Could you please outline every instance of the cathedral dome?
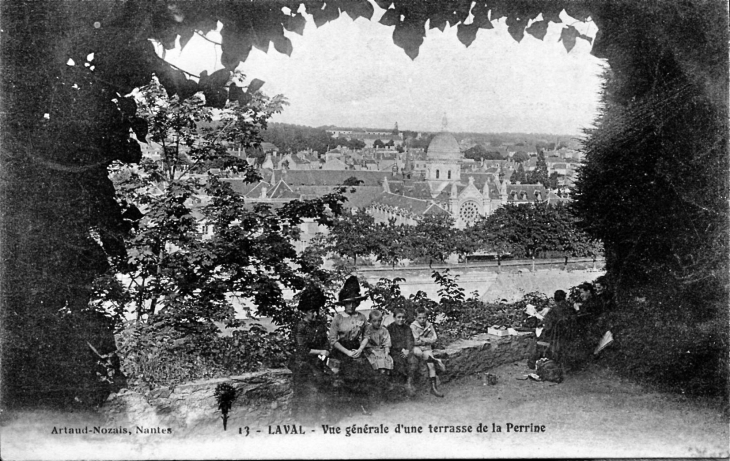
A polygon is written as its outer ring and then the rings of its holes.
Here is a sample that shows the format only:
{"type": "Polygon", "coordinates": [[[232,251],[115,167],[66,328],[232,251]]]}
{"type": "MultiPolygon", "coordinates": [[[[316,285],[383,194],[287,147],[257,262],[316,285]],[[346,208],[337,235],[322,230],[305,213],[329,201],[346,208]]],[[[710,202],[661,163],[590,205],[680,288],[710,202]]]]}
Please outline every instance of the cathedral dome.
{"type": "Polygon", "coordinates": [[[462,156],[458,143],[453,135],[446,132],[442,132],[435,136],[430,143],[428,147],[427,156],[428,160],[441,160],[456,161],[461,160],[462,156]]]}

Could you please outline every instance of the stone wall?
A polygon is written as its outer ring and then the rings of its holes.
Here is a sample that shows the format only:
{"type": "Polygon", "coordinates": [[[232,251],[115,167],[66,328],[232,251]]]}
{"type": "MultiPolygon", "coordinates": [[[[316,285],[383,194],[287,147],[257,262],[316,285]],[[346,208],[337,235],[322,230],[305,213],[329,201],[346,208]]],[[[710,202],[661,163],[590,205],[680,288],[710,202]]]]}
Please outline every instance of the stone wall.
{"type": "Polygon", "coordinates": [[[444,361],[447,371],[439,376],[442,382],[446,382],[450,380],[483,372],[503,364],[522,360],[528,358],[528,348],[534,337],[534,333],[522,333],[518,336],[508,336],[500,337],[484,333],[465,340],[459,340],[451,344],[444,349],[434,351],[434,355],[444,361]]]}
{"type": "MultiPolygon", "coordinates": [[[[519,301],[525,294],[536,291],[552,296],[555,290],[561,289],[568,292],[570,288],[584,282],[591,282],[606,272],[602,270],[596,271],[586,269],[578,270],[574,265],[567,271],[557,267],[547,269],[539,265],[534,272],[530,270],[529,263],[521,266],[503,266],[502,271],[498,272],[496,267],[485,267],[460,265],[449,268],[452,275],[459,277],[457,282],[467,295],[477,291],[480,300],[490,303],[504,298],[511,302],[519,301]]],[[[392,270],[374,271],[361,267],[358,273],[359,279],[374,285],[382,278],[392,279],[398,277],[406,279],[400,283],[401,292],[406,298],[422,290],[431,299],[439,300],[438,292],[440,288],[431,276],[432,271],[403,268],[392,270]]],[[[367,299],[360,305],[360,309],[368,309],[372,307],[371,299],[367,299]]],[[[433,268],[443,272],[443,268],[433,268]]]]}
{"type": "Polygon", "coordinates": [[[110,396],[102,407],[103,414],[113,426],[121,425],[133,429],[137,426],[152,427],[170,427],[176,433],[193,433],[197,435],[209,433],[219,433],[222,429],[222,420],[214,393],[217,385],[223,383],[231,385],[236,391],[236,398],[229,413],[228,430],[235,430],[239,427],[248,426],[260,427],[287,420],[290,414],[291,386],[291,372],[287,369],[272,369],[238,376],[192,382],[174,387],[162,387],[144,394],[127,389],[110,396]]]}
{"type": "MultiPolygon", "coordinates": [[[[144,394],[127,389],[110,396],[101,409],[109,425],[115,427],[120,425],[135,430],[137,426],[151,428],[171,428],[175,434],[194,434],[199,435],[220,433],[223,424],[214,394],[216,386],[221,383],[227,383],[236,390],[236,398],[229,413],[228,431],[236,431],[242,426],[259,427],[290,421],[291,371],[284,369],[274,369],[231,377],[192,382],[174,387],[162,387],[144,394]]],[[[532,334],[501,337],[481,333],[468,340],[456,341],[443,350],[435,350],[433,354],[445,361],[447,371],[439,376],[442,383],[461,377],[483,372],[497,366],[525,359],[532,334]]]]}

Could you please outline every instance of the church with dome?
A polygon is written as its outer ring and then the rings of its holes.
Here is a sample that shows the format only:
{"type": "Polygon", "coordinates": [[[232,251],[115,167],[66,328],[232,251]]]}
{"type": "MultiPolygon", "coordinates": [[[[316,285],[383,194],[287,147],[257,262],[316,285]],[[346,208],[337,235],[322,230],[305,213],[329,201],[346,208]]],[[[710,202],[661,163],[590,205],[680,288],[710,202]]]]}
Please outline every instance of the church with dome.
{"type": "Polygon", "coordinates": [[[464,228],[482,217],[488,216],[500,207],[508,203],[527,203],[558,198],[548,196],[549,192],[542,185],[510,184],[501,171],[490,173],[465,171],[464,165],[465,161],[455,137],[447,132],[441,132],[432,139],[425,155],[413,160],[408,155],[400,178],[384,178],[382,193],[372,201],[366,209],[379,222],[385,222],[394,217],[398,223],[415,224],[420,215],[430,213],[448,213],[454,219],[456,228],[464,228]]]}

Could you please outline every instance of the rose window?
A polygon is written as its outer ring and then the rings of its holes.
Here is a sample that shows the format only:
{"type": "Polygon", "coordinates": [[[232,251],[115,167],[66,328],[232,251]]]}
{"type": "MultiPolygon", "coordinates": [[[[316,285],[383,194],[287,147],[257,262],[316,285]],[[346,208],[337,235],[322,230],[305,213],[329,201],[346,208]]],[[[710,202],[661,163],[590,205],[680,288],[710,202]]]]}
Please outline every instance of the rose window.
{"type": "Polygon", "coordinates": [[[474,202],[469,201],[464,203],[461,207],[459,212],[459,216],[462,221],[469,223],[475,222],[479,215],[479,210],[477,204],[474,202]]]}

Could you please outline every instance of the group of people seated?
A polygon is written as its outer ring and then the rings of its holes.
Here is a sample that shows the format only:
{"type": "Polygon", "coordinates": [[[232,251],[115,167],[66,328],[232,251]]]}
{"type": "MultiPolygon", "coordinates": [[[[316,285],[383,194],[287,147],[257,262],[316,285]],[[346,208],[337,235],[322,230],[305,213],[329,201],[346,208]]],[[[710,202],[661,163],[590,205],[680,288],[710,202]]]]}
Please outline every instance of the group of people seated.
{"type": "Polygon", "coordinates": [[[300,420],[327,416],[321,414],[335,407],[353,408],[370,415],[373,407],[396,391],[401,385],[407,395],[415,395],[414,379],[422,362],[428,369],[431,393],[438,397],[444,397],[438,388],[437,370],[445,371],[444,363],[433,355],[432,346],[437,340],[436,330],[428,320],[425,308],[417,310],[415,319],[410,325],[406,325],[406,312],[402,309],[394,309],[394,321],[388,327],[383,326],[383,311],[372,310],[367,317],[355,309],[367,297],[360,294],[360,286],[356,276],[348,278],[338,296],[338,303],[345,309],[335,315],[328,329],[318,315],[325,305],[326,298],[319,288],[309,287],[301,293],[298,308],[304,315],[294,330],[295,348],[290,364],[293,374],[294,394],[293,409],[294,417],[300,420]]]}
{"type": "Polygon", "coordinates": [[[604,278],[599,278],[592,284],[585,282],[578,287],[578,300],[569,303],[565,290],[556,290],[552,307],[543,316],[536,312],[535,317],[542,319],[543,328],[536,338],[536,345],[528,362],[529,368],[534,368],[535,362],[542,358],[547,358],[556,362],[565,370],[579,369],[586,365],[592,356],[596,355],[601,348],[597,347],[608,338],[612,338],[609,322],[604,314],[612,310],[612,299],[606,288],[604,278]]]}

